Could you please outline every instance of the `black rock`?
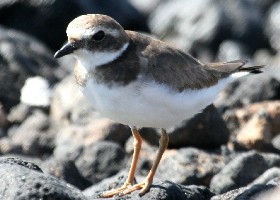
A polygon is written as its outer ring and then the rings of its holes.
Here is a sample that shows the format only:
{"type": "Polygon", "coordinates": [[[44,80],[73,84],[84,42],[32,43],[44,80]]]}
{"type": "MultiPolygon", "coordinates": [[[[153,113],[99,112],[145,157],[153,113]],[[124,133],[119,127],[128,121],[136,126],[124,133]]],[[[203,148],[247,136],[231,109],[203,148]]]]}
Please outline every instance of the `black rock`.
{"type": "Polygon", "coordinates": [[[152,32],[160,38],[173,43],[178,47],[184,50],[188,51],[198,46],[205,46],[211,44],[215,39],[219,33],[219,31],[221,24],[224,19],[222,17],[222,9],[217,1],[207,0],[199,0],[191,1],[179,0],[174,1],[161,1],[160,5],[158,6],[150,16],[149,21],[149,25],[152,32]]]}
{"type": "Polygon", "coordinates": [[[280,177],[276,177],[278,178],[275,178],[271,180],[268,182],[267,181],[267,185],[273,185],[279,187],[280,185],[280,177]]]}
{"type": "Polygon", "coordinates": [[[193,148],[182,148],[175,152],[169,152],[162,160],[160,164],[158,169],[157,178],[161,180],[169,180],[179,184],[188,185],[194,184],[197,185],[202,185],[209,186],[211,180],[214,175],[220,171],[225,164],[222,156],[213,153],[209,153],[204,151],[193,148]]]}
{"type": "Polygon", "coordinates": [[[31,170],[35,170],[36,171],[44,173],[43,172],[36,164],[35,164],[31,162],[22,160],[23,159],[18,158],[14,158],[10,157],[12,158],[4,158],[0,159],[0,165],[3,164],[15,165],[19,165],[27,168],[31,170]]]}
{"type": "Polygon", "coordinates": [[[273,167],[267,170],[256,179],[250,184],[251,186],[254,185],[258,185],[263,184],[263,185],[275,178],[276,178],[280,177],[280,168],[278,167],[273,167]]]}
{"type": "Polygon", "coordinates": [[[10,108],[18,103],[20,98],[20,90],[24,84],[27,78],[33,76],[42,76],[48,80],[50,84],[54,84],[56,82],[65,75],[65,72],[59,67],[57,63],[53,58],[53,53],[49,50],[41,43],[32,37],[17,31],[12,30],[4,28],[0,26],[0,67],[1,71],[0,76],[0,100],[3,105],[6,112],[9,111],[10,108]]]}
{"type": "Polygon", "coordinates": [[[280,2],[276,2],[269,10],[267,15],[266,24],[265,30],[270,42],[270,44],[273,48],[275,50],[279,52],[280,50],[280,38],[279,40],[280,34],[280,18],[279,14],[280,10],[280,2]]]}
{"type": "Polygon", "coordinates": [[[83,176],[93,183],[99,182],[103,179],[113,175],[119,172],[125,165],[125,153],[123,148],[119,145],[115,143],[106,141],[99,141],[89,146],[85,146],[81,154],[75,162],[79,170],[83,176]]]}
{"type": "Polygon", "coordinates": [[[63,160],[59,160],[52,157],[43,162],[41,166],[45,173],[47,173],[65,181],[65,182],[69,183],[78,188],[82,190],[83,190],[91,185],[90,181],[89,181],[83,177],[77,168],[74,162],[66,158],[63,160]]]}
{"type": "MultiPolygon", "coordinates": [[[[254,185],[251,187],[242,187],[235,190],[230,191],[224,194],[218,195],[211,198],[211,200],[252,200],[257,198],[255,197],[261,197],[259,196],[264,194],[264,193],[272,191],[274,188],[275,190],[275,186],[271,185],[254,185]]],[[[269,198],[260,198],[263,199],[271,199],[269,198]]]]}
{"type": "Polygon", "coordinates": [[[225,122],[222,118],[220,114],[215,107],[211,104],[210,106],[206,107],[203,111],[184,123],[182,126],[177,128],[173,131],[168,134],[170,139],[169,143],[169,147],[177,147],[175,148],[181,147],[192,146],[200,148],[210,149],[214,148],[218,148],[222,145],[227,143],[229,138],[230,133],[227,127],[225,122]]]}
{"type": "Polygon", "coordinates": [[[274,147],[275,148],[279,150],[280,150],[280,134],[276,135],[272,140],[272,144],[274,147]]]}
{"type": "Polygon", "coordinates": [[[220,112],[224,112],[229,108],[235,108],[245,106],[251,103],[258,102],[266,100],[270,100],[279,99],[280,95],[280,83],[279,81],[264,73],[261,74],[243,77],[235,81],[231,84],[227,86],[221,94],[221,98],[215,101],[215,105],[220,112]]]}
{"type": "Polygon", "coordinates": [[[84,195],[77,189],[69,184],[58,179],[52,176],[43,174],[34,164],[27,164],[33,167],[26,167],[26,162],[17,160],[14,162],[9,159],[7,160],[2,160],[0,164],[0,175],[1,179],[0,184],[0,199],[47,199],[52,200],[50,199],[84,200],[86,199],[84,195]]]}
{"type": "MultiPolygon", "coordinates": [[[[177,148],[190,146],[207,149],[219,148],[221,145],[226,144],[229,138],[230,133],[227,127],[225,122],[222,118],[220,114],[215,107],[211,103],[211,105],[207,107],[200,113],[195,116],[189,120],[184,121],[183,123],[177,126],[173,129],[168,131],[169,137],[169,148],[177,148]]],[[[160,136],[159,130],[155,131],[155,129],[146,128],[140,130],[141,136],[152,145],[158,146],[158,143],[160,136]]]]}
{"type": "Polygon", "coordinates": [[[263,30],[263,21],[264,17],[259,8],[252,0],[237,0],[233,1],[229,0],[220,1],[223,15],[222,16],[222,21],[220,33],[218,40],[231,38],[231,39],[239,41],[248,47],[252,50],[254,50],[268,46],[267,43],[268,43],[263,30]]]}
{"type": "MultiPolygon", "coordinates": [[[[197,186],[193,185],[187,186],[176,184],[170,181],[166,181],[162,182],[157,182],[152,185],[148,193],[147,193],[141,197],[139,195],[139,191],[136,191],[130,194],[120,197],[114,197],[113,199],[119,200],[134,199],[141,199],[146,200],[146,199],[169,200],[186,200],[184,199],[193,200],[206,200],[210,199],[213,195],[206,187],[202,186],[197,186]]],[[[120,172],[120,173],[110,178],[106,179],[99,183],[83,191],[83,194],[93,200],[107,200],[104,198],[100,198],[99,196],[102,192],[113,188],[117,188],[121,186],[124,182],[126,178],[125,172],[120,172]]]]}
{"type": "Polygon", "coordinates": [[[238,156],[230,162],[218,173],[213,177],[211,181],[210,186],[211,191],[215,192],[220,194],[239,187],[245,186],[250,183],[258,177],[268,169],[272,167],[279,166],[280,164],[280,156],[275,154],[261,154],[254,151],[250,151],[242,154],[238,156]]]}
{"type": "Polygon", "coordinates": [[[249,52],[248,48],[241,43],[236,41],[230,40],[224,40],[220,45],[218,50],[218,54],[217,56],[219,61],[229,61],[236,60],[244,58],[245,59],[249,58],[249,52]]]}
{"type": "Polygon", "coordinates": [[[127,1],[121,1],[117,2],[113,0],[106,0],[102,1],[96,0],[82,0],[84,1],[68,0],[53,1],[45,0],[40,1],[34,0],[24,1],[18,0],[13,1],[1,1],[0,6],[0,24],[4,25],[11,28],[23,31],[38,38],[50,47],[55,50],[59,49],[66,39],[67,39],[65,31],[68,23],[76,17],[82,14],[98,13],[110,15],[118,21],[124,26],[130,29],[147,30],[146,19],[127,1]]]}
{"type": "Polygon", "coordinates": [[[54,142],[55,134],[50,128],[50,122],[48,116],[41,111],[39,110],[35,110],[19,127],[15,128],[12,127],[13,131],[13,132],[10,133],[10,139],[14,142],[12,143],[18,144],[22,146],[23,154],[37,156],[41,156],[45,154],[51,154],[54,148],[54,142]]]}

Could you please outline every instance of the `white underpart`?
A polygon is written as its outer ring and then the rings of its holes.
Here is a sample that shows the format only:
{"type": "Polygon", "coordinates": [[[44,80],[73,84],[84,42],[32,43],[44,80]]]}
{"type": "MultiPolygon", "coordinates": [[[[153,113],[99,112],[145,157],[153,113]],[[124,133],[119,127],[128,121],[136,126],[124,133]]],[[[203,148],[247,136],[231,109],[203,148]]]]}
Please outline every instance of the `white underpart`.
{"type": "Polygon", "coordinates": [[[141,79],[126,86],[116,86],[111,87],[101,84],[97,84],[92,78],[86,85],[82,90],[84,94],[89,100],[94,108],[104,116],[121,123],[132,126],[143,127],[165,128],[169,128],[180,123],[184,120],[192,117],[214,101],[221,90],[230,82],[236,78],[232,77],[225,78],[221,80],[214,86],[208,88],[197,90],[186,90],[180,93],[176,92],[167,86],[155,82],[143,83],[141,79]]]}
{"type": "Polygon", "coordinates": [[[207,88],[199,90],[188,90],[178,93],[163,85],[153,82],[147,83],[143,87],[141,81],[132,83],[124,87],[120,86],[117,86],[110,88],[104,85],[98,84],[92,80],[88,82],[83,90],[83,92],[91,102],[94,108],[100,112],[103,115],[115,121],[125,124],[140,127],[168,128],[178,124],[184,120],[192,117],[215,100],[219,92],[231,78],[225,78],[227,79],[220,80],[217,85],[207,88]]]}
{"type": "Polygon", "coordinates": [[[83,37],[81,38],[86,38],[93,35],[99,31],[101,30],[105,32],[107,34],[109,34],[117,38],[120,34],[118,30],[114,29],[106,28],[99,26],[95,26],[95,27],[87,29],[79,28],[70,28],[68,27],[66,31],[68,37],[74,35],[79,35],[83,37]]]}

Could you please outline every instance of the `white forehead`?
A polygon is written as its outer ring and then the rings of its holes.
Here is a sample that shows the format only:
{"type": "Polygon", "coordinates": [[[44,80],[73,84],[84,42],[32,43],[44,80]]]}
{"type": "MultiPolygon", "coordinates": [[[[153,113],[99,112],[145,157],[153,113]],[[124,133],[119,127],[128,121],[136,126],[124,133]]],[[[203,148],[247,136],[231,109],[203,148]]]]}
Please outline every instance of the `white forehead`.
{"type": "Polygon", "coordinates": [[[119,30],[108,28],[103,27],[99,26],[95,26],[97,27],[87,28],[88,29],[83,28],[73,27],[68,27],[66,31],[68,37],[71,36],[79,36],[81,38],[86,38],[92,35],[93,35],[99,31],[101,31],[101,30],[105,32],[105,34],[109,34],[115,37],[118,37],[120,34],[119,30]]]}

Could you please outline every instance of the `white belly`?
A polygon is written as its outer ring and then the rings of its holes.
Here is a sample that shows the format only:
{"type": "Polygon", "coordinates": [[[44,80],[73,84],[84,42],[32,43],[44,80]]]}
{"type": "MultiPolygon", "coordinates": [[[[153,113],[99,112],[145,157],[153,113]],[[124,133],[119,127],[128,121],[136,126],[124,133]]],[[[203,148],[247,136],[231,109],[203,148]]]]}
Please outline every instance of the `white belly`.
{"type": "Polygon", "coordinates": [[[91,80],[88,80],[86,85],[82,89],[82,91],[89,100],[95,109],[100,112],[104,116],[116,121],[128,125],[141,127],[167,128],[178,124],[184,120],[192,117],[214,101],[220,91],[228,81],[231,78],[227,78],[219,81],[217,85],[207,88],[199,90],[189,90],[179,93],[171,90],[166,86],[154,83],[148,83],[144,85],[139,82],[132,83],[126,86],[118,86],[108,87],[104,85],[98,84],[91,80]]]}

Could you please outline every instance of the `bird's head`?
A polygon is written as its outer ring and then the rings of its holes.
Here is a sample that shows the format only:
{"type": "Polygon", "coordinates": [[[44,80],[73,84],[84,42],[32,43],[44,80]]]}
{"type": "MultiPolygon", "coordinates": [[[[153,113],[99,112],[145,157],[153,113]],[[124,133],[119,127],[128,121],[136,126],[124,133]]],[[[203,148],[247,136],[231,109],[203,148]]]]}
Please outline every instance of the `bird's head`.
{"type": "Polygon", "coordinates": [[[87,15],[83,15],[76,18],[72,21],[69,24],[66,31],[68,38],[68,42],[59,50],[55,53],[54,57],[59,58],[71,54],[79,60],[83,62],[93,62],[97,65],[104,64],[113,60],[128,46],[129,38],[124,30],[120,24],[110,17],[105,15],[95,14],[89,14],[87,15]]]}

